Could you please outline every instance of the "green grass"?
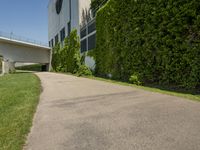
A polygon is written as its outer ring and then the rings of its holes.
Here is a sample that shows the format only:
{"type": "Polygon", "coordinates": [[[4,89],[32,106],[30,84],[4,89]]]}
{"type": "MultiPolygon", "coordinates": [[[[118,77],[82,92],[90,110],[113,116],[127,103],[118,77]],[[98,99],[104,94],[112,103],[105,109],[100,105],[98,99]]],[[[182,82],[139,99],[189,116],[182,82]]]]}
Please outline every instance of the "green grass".
{"type": "Polygon", "coordinates": [[[125,86],[130,86],[136,88],[142,89],[148,91],[160,93],[170,95],[184,98],[192,100],[199,101],[200,103],[200,96],[199,91],[186,91],[179,89],[173,89],[169,87],[160,86],[156,85],[143,86],[139,86],[132,84],[131,84],[124,82],[117,81],[103,78],[91,76],[87,77],[86,78],[97,80],[113,83],[118,84],[125,86]]]}
{"type": "Polygon", "coordinates": [[[29,131],[32,124],[32,119],[38,103],[40,92],[40,81],[35,75],[27,73],[15,73],[17,74],[13,74],[2,76],[0,78],[0,150],[21,150],[23,146],[25,143],[26,137],[29,131]]]}

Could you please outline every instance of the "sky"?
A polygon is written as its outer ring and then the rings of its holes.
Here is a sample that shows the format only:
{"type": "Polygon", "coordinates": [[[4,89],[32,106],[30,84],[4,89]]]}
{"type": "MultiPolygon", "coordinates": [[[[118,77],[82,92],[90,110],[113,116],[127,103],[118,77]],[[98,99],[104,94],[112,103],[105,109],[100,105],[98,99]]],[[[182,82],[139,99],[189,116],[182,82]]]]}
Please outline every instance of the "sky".
{"type": "Polygon", "coordinates": [[[35,40],[40,41],[44,43],[48,43],[48,10],[47,8],[49,0],[0,0],[0,31],[2,32],[11,33],[11,32],[15,35],[17,35],[29,38],[35,40]]]}

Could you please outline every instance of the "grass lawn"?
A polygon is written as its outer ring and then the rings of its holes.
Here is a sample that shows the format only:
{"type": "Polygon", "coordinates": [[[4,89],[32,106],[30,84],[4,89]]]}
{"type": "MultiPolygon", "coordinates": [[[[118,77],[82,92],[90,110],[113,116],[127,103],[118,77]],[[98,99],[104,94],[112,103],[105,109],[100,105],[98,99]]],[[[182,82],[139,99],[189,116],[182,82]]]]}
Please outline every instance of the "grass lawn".
{"type": "Polygon", "coordinates": [[[38,103],[40,92],[40,82],[38,78],[33,74],[27,73],[15,73],[17,74],[13,74],[2,76],[0,76],[0,150],[22,150],[22,148],[25,142],[28,133],[32,124],[32,119],[38,103]]]}

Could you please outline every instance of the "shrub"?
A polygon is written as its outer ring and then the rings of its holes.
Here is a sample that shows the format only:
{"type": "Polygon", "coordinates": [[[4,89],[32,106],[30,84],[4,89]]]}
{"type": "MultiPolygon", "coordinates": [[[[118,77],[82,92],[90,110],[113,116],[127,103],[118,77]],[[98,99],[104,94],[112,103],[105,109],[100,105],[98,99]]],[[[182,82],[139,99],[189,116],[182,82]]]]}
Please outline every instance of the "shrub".
{"type": "Polygon", "coordinates": [[[92,73],[90,69],[85,65],[81,65],[77,74],[79,76],[92,76],[92,73]]]}
{"type": "Polygon", "coordinates": [[[129,82],[133,84],[140,85],[141,85],[141,81],[140,83],[138,76],[134,74],[135,75],[133,75],[129,78],[129,82]]]}

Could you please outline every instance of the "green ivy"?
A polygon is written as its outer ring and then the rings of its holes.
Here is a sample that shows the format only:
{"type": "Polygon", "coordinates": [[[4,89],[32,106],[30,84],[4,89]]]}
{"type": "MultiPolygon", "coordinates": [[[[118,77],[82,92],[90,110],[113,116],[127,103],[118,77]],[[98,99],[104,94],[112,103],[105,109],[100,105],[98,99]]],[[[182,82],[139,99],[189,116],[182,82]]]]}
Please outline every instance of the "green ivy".
{"type": "Polygon", "coordinates": [[[96,63],[96,70],[97,74],[104,77],[111,73],[113,78],[125,81],[128,81],[131,76],[137,74],[141,82],[146,83],[155,83],[175,85],[186,88],[200,88],[200,10],[200,3],[195,0],[167,0],[169,1],[161,0],[128,0],[124,1],[120,0],[109,0],[107,4],[98,11],[96,19],[97,25],[97,46],[94,52],[96,63]]]}

